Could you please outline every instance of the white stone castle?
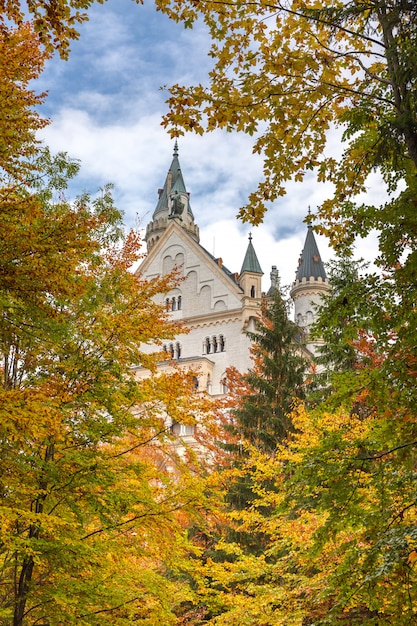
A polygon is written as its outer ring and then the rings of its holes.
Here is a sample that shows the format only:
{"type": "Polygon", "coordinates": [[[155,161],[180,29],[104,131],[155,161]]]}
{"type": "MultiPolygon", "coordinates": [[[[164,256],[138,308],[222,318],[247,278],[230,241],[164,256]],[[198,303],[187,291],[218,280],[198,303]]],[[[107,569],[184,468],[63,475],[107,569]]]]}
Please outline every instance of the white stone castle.
{"type": "MultiPolygon", "coordinates": [[[[177,268],[184,279],[176,288],[163,296],[166,306],[174,320],[181,320],[189,330],[189,334],[182,334],[174,341],[167,342],[163,349],[187,368],[199,371],[196,386],[214,396],[226,393],[225,373],[228,366],[235,366],[241,373],[247,371],[251,365],[250,352],[250,341],[244,330],[254,330],[255,320],[259,314],[262,295],[262,272],[250,235],[246,253],[239,273],[230,272],[223,264],[221,258],[216,258],[199,244],[199,228],[195,222],[179,161],[176,142],[173,157],[163,188],[159,190],[159,198],[151,220],[146,229],[147,256],[136,272],[147,280],[166,274],[177,268]]],[[[290,294],[294,302],[295,321],[305,331],[307,339],[307,351],[314,354],[315,344],[308,342],[308,328],[315,318],[315,304],[319,303],[323,294],[330,288],[312,229],[309,227],[293,285],[290,294]]],[[[279,283],[278,269],[274,265],[270,274],[271,284],[266,293],[270,293],[279,283]]]]}

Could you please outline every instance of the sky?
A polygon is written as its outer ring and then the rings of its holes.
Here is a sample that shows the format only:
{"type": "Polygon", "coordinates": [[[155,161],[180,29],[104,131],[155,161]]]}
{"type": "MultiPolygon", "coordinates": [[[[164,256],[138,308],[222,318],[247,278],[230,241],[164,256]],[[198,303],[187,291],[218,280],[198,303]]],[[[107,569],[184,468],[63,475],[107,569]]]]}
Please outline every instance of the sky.
{"type": "MultiPolygon", "coordinates": [[[[210,42],[203,24],[187,30],[156,11],[151,1],[139,6],[131,0],[109,0],[103,5],[95,5],[89,12],[89,21],[81,26],[79,41],[73,43],[68,62],[55,57],[49,62],[37,85],[37,90],[47,90],[49,95],[41,113],[52,121],[40,136],[54,152],[65,152],[81,161],[80,174],[70,187],[69,196],[85,191],[93,193],[108,183],[113,183],[116,206],[124,212],[126,227],[145,228],[156,206],[158,188],[162,187],[172,159],[174,142],[161,125],[162,116],[166,113],[168,93],[164,87],[175,83],[188,84],[203,82],[210,64],[207,54],[210,42]]],[[[262,161],[260,156],[252,154],[252,138],[242,134],[216,131],[203,136],[188,134],[178,139],[180,163],[195,219],[200,229],[200,243],[234,272],[240,271],[251,231],[255,250],[264,273],[263,288],[268,290],[271,265],[277,265],[283,287],[292,283],[306,235],[305,217],[310,205],[312,210],[331,192],[326,185],[315,182],[313,175],[306,176],[304,183],[288,184],[287,195],[270,206],[263,225],[253,228],[236,220],[236,214],[262,177],[262,161]]],[[[376,238],[372,236],[357,245],[357,256],[371,259],[375,256],[376,238]]],[[[328,261],[333,255],[324,237],[316,237],[323,261],[328,261]]],[[[384,188],[375,176],[371,192],[383,201],[384,188]]],[[[331,139],[335,153],[341,149],[335,136],[331,139]]]]}

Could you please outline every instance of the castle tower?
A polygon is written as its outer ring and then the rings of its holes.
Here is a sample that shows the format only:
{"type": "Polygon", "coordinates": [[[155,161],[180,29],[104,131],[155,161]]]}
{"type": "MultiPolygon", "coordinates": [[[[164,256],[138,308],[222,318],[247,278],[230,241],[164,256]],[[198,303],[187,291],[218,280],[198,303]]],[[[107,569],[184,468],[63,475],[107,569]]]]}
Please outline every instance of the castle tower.
{"type": "Polygon", "coordinates": [[[147,244],[147,251],[149,252],[167,228],[172,220],[176,221],[192,236],[195,241],[199,242],[199,228],[194,222],[194,217],[191,209],[190,200],[190,195],[186,189],[181,170],[178,157],[178,145],[176,140],[175,142],[172,162],[168,171],[164,186],[163,188],[158,190],[158,201],[152,217],[151,222],[147,225],[146,234],[144,238],[147,244]]]}
{"type": "Polygon", "coordinates": [[[319,342],[309,342],[309,329],[312,323],[316,320],[317,312],[317,306],[321,304],[323,295],[329,292],[331,288],[327,278],[324,266],[322,262],[312,227],[309,224],[305,243],[299,261],[298,267],[295,280],[291,288],[290,295],[294,302],[295,314],[295,322],[303,329],[306,334],[307,340],[307,348],[314,353],[319,342]]]}
{"type": "Polygon", "coordinates": [[[259,263],[252,241],[252,235],[249,233],[249,242],[238,279],[238,284],[243,292],[242,305],[242,311],[244,314],[244,328],[251,331],[255,330],[255,321],[258,317],[260,312],[260,305],[262,294],[262,280],[263,272],[259,263]]]}
{"type": "MultiPolygon", "coordinates": [[[[172,367],[172,361],[176,361],[179,366],[196,372],[197,388],[214,396],[222,395],[228,391],[225,379],[227,369],[232,366],[243,372],[247,371],[252,365],[250,353],[251,340],[244,330],[253,330],[260,313],[262,272],[250,237],[239,280],[239,274],[228,269],[220,258],[216,258],[200,244],[198,227],[195,223],[178,158],[178,147],[176,141],[172,161],[150,222],[147,227],[145,239],[147,243],[148,253],[136,271],[137,275],[149,280],[177,271],[181,279],[166,292],[154,298],[159,304],[164,305],[171,319],[180,322],[187,331],[163,343],[162,348],[171,358],[158,364],[161,371],[172,367]]],[[[136,376],[148,376],[145,368],[137,367],[136,376]]],[[[152,350],[153,346],[144,346],[142,350],[152,350]]]]}
{"type": "Polygon", "coordinates": [[[245,296],[251,298],[261,298],[261,281],[263,274],[263,272],[260,266],[252,241],[252,236],[250,232],[249,237],[249,241],[245,256],[239,276],[239,283],[244,291],[245,296]]]}

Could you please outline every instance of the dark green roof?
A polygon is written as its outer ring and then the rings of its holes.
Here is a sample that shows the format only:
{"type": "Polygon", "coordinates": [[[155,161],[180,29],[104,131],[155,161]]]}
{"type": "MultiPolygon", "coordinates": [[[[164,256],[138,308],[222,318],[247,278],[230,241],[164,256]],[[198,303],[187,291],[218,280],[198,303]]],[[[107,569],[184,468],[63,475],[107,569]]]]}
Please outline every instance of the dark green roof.
{"type": "Polygon", "coordinates": [[[326,273],[319,252],[312,227],[309,226],[303,250],[299,262],[299,266],[296,275],[296,280],[300,281],[304,278],[308,280],[313,277],[316,281],[319,278],[326,281],[326,273]]]}
{"type": "Polygon", "coordinates": [[[249,238],[249,242],[244,260],[242,266],[240,274],[243,274],[244,271],[248,272],[260,274],[264,274],[261,268],[255,251],[252,242],[252,236],[250,233],[249,238]]]}

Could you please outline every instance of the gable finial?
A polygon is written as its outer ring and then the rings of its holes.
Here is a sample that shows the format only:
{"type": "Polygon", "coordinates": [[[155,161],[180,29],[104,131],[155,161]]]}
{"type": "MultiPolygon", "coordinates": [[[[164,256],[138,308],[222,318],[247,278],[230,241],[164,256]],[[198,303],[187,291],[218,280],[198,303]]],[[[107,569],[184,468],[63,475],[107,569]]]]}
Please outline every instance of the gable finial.
{"type": "Polygon", "coordinates": [[[250,231],[249,235],[248,239],[249,237],[249,242],[253,241],[252,240],[252,234],[250,231]]]}
{"type": "Polygon", "coordinates": [[[178,156],[178,143],[176,138],[174,146],[174,151],[173,156],[176,157],[178,156]]]}

